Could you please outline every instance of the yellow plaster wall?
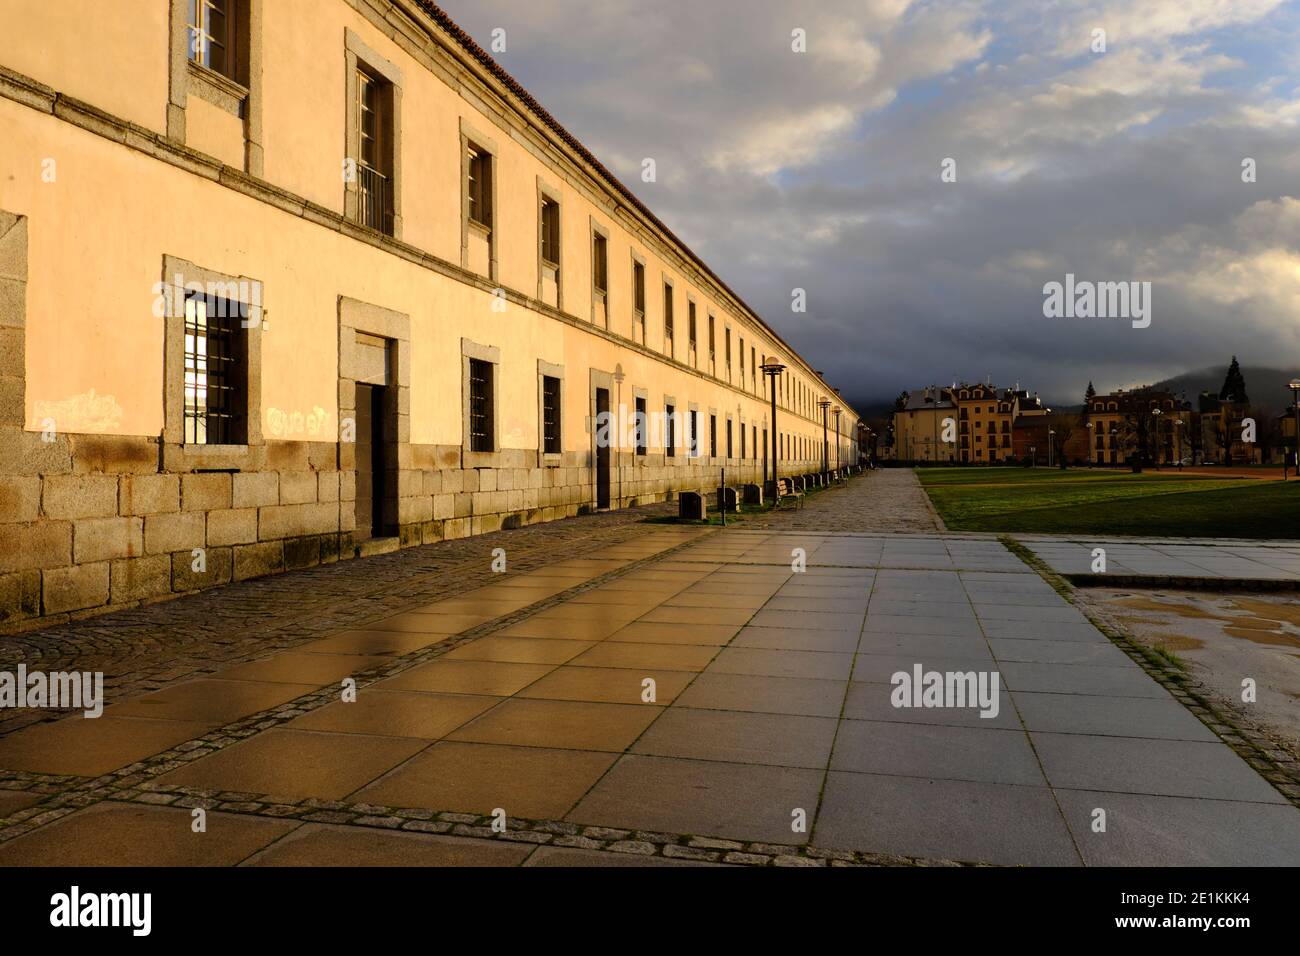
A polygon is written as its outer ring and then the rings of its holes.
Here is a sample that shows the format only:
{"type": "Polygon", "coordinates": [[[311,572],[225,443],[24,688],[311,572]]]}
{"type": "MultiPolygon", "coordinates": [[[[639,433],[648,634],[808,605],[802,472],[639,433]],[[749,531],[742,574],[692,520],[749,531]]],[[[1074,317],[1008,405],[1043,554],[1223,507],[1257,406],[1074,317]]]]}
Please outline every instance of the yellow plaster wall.
{"type": "Polygon", "coordinates": [[[157,132],[165,132],[168,95],[168,47],[169,13],[167,0],[4,0],[0,7],[0,64],[59,91],[157,132]]]}
{"type": "MultiPolygon", "coordinates": [[[[726,412],[762,424],[768,408],[761,395],[741,394],[515,304],[495,313],[489,293],[305,221],[39,112],[0,99],[0,208],[31,216],[27,352],[27,427],[38,429],[37,403],[68,409],[92,393],[111,412],[83,430],[154,436],[162,430],[163,329],[152,309],[164,253],[212,270],[262,280],[269,327],[263,336],[263,412],[325,414],[327,436],[337,434],[337,296],[344,295],[410,315],[412,331],[411,442],[461,444],[461,338],[502,348],[500,442],[503,447],[537,448],[537,358],[565,366],[565,450],[587,449],[588,367],[626,373],[622,400],[631,408],[634,386],[649,389],[648,408],[662,411],[664,393],[674,395],[680,412],[698,402],[705,436],[709,407],[719,410],[719,446],[724,446],[726,412]],[[40,181],[40,159],[53,155],[60,159],[55,183],[40,181]]],[[[631,336],[631,250],[646,259],[647,345],[657,353],[663,346],[662,283],[666,272],[674,281],[677,358],[688,359],[688,299],[697,301],[698,367],[707,368],[708,315],[717,316],[718,375],[725,375],[725,328],[733,328],[733,372],[740,335],[762,355],[789,353],[740,323],[673,264],[667,265],[600,206],[342,2],[276,0],[265,5],[264,135],[266,179],[341,213],[344,112],[344,32],[348,27],[403,71],[402,141],[404,241],[459,265],[461,200],[459,118],[496,139],[498,168],[496,236],[500,283],[532,297],[537,290],[537,175],[561,191],[563,309],[585,323],[591,316],[590,225],[593,217],[609,231],[610,331],[631,336]]],[[[134,21],[119,49],[155,51],[124,58],[131,64],[110,79],[69,55],[57,55],[43,71],[28,52],[0,36],[0,61],[129,119],[162,128],[166,102],[166,15],[155,11],[134,21]]],[[[217,108],[191,95],[191,144],[239,166],[217,108]]],[[[41,4],[14,0],[30,13],[40,37],[84,36],[83,26],[48,8],[80,9],[83,3],[41,4]]],[[[800,419],[789,413],[793,392],[785,392],[779,429],[821,444],[821,424],[815,407],[800,419]]]]}

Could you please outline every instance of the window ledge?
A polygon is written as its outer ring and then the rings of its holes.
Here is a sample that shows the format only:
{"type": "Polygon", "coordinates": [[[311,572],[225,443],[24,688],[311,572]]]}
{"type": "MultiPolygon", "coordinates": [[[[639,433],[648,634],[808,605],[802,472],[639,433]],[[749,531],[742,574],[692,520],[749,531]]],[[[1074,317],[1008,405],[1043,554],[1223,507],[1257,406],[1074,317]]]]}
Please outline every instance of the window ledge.
{"type": "Polygon", "coordinates": [[[209,454],[248,454],[249,444],[221,444],[199,443],[187,443],[180,446],[188,454],[202,455],[209,454]]]}
{"type": "Polygon", "coordinates": [[[557,468],[562,466],[562,454],[558,453],[543,453],[541,457],[541,463],[542,467],[551,468],[557,468]]]}
{"type": "Polygon", "coordinates": [[[244,109],[250,95],[249,89],[227,77],[192,60],[188,60],[188,91],[210,103],[238,117],[243,117],[244,109]]]}
{"type": "Polygon", "coordinates": [[[164,444],[164,472],[192,472],[200,470],[250,471],[260,470],[264,463],[264,445],[244,445],[164,444]]]}
{"type": "Polygon", "coordinates": [[[463,447],[462,452],[462,469],[483,468],[500,468],[500,451],[489,452],[473,451],[463,447]]]}

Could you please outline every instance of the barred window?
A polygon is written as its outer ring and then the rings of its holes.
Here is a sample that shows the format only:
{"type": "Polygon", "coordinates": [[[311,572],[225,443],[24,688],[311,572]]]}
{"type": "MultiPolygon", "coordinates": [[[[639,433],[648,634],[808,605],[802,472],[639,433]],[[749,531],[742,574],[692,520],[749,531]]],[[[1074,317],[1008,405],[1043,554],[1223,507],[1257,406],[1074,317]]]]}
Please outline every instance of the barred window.
{"type": "Polygon", "coordinates": [[[542,389],[543,405],[543,449],[545,454],[560,454],[562,449],[561,442],[561,385],[559,377],[544,376],[542,389]]]}
{"type": "Polygon", "coordinates": [[[495,450],[493,394],[494,384],[494,367],[491,362],[475,359],[469,359],[470,389],[470,450],[476,452],[491,452],[495,450]]]}
{"type": "Polygon", "coordinates": [[[184,441],[188,444],[244,444],[247,439],[247,357],[246,332],[241,321],[243,306],[237,302],[210,296],[192,295],[185,302],[184,349],[184,441]]]}
{"type": "Polygon", "coordinates": [[[647,403],[645,398],[637,397],[635,401],[635,422],[636,456],[646,456],[648,449],[647,432],[648,428],[647,403]]]}
{"type": "Polygon", "coordinates": [[[690,348],[695,350],[697,343],[696,306],[694,302],[688,303],[688,336],[690,348]]]}
{"type": "Polygon", "coordinates": [[[710,458],[717,458],[717,420],[716,415],[710,415],[710,458]]]}
{"type": "Polygon", "coordinates": [[[357,183],[359,195],[357,217],[360,224],[387,234],[392,232],[392,204],[391,174],[392,170],[390,97],[386,90],[388,84],[364,70],[357,70],[357,183]]]}
{"type": "Polygon", "coordinates": [[[675,457],[676,436],[675,433],[675,406],[670,404],[665,406],[665,451],[666,457],[675,457]]]}

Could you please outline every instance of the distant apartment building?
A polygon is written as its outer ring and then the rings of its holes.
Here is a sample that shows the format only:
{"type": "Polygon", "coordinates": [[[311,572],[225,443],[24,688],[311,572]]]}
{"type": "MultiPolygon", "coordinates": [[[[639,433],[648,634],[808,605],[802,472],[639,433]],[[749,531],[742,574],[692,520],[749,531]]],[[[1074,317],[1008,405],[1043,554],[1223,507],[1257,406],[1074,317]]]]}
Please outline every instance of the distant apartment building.
{"type": "Polygon", "coordinates": [[[955,383],[948,387],[929,386],[907,393],[907,400],[893,414],[894,443],[893,457],[902,461],[943,462],[958,464],[999,464],[1025,457],[1016,446],[1016,422],[1045,412],[1037,396],[1019,387],[1002,389],[989,383],[955,383]]]}
{"type": "Polygon", "coordinates": [[[1015,413],[1015,400],[1010,390],[1003,392],[991,384],[963,384],[954,386],[951,393],[958,410],[958,460],[963,463],[980,463],[995,464],[1012,458],[1012,424],[1015,413]]]}
{"type": "Polygon", "coordinates": [[[954,462],[958,460],[955,437],[957,429],[957,407],[951,397],[951,389],[931,385],[908,393],[906,401],[901,409],[895,411],[893,417],[893,458],[904,461],[931,462],[954,462]],[[952,439],[945,438],[950,434],[952,439]]]}
{"type": "MultiPolygon", "coordinates": [[[[92,17],[87,4],[7,0],[0,32],[0,547],[0,628],[145,602],[238,579],[666,497],[681,489],[713,487],[723,466],[730,481],[759,481],[774,453],[782,475],[820,469],[824,428],[818,400],[835,393],[810,365],[434,4],[421,0],[218,0],[118,3],[92,17]],[[769,359],[787,367],[771,380],[762,371],[769,359]]],[[[858,415],[840,400],[830,440],[846,462],[858,460],[858,415]]]]}
{"type": "Polygon", "coordinates": [[[1275,445],[1269,451],[1269,460],[1285,460],[1294,464],[1297,447],[1297,422],[1294,408],[1288,408],[1277,416],[1277,426],[1273,431],[1275,445]]]}
{"type": "Polygon", "coordinates": [[[1049,420],[1050,411],[1036,394],[1014,390],[1015,412],[1012,425],[1012,459],[1019,463],[1028,462],[1045,465],[1049,463],[1049,443],[1052,438],[1049,420]]]}
{"type": "MultiPolygon", "coordinates": [[[[1261,458],[1263,450],[1258,443],[1253,444],[1242,440],[1245,429],[1245,420],[1251,417],[1251,408],[1248,400],[1239,400],[1220,398],[1217,392],[1203,392],[1198,397],[1197,410],[1199,419],[1200,461],[1224,464],[1242,464],[1258,462],[1261,458]]],[[[1258,428],[1262,428],[1262,423],[1256,423],[1258,428]]]]}
{"type": "Polygon", "coordinates": [[[1093,463],[1100,465],[1125,465],[1138,461],[1157,464],[1173,464],[1193,457],[1195,419],[1190,404],[1165,390],[1142,388],[1094,396],[1088,406],[1086,420],[1093,463]]]}

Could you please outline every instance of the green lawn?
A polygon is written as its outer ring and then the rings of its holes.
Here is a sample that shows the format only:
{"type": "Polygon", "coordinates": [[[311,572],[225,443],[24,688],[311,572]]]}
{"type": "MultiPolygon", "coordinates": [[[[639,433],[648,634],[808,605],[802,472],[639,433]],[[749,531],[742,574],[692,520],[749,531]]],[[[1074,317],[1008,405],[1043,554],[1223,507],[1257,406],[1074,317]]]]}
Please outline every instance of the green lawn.
{"type": "Polygon", "coordinates": [[[1193,537],[1300,538],[1300,483],[1184,475],[1169,471],[1136,473],[1117,471],[1064,470],[993,467],[919,469],[917,474],[949,529],[957,531],[1106,534],[1193,537]]]}

